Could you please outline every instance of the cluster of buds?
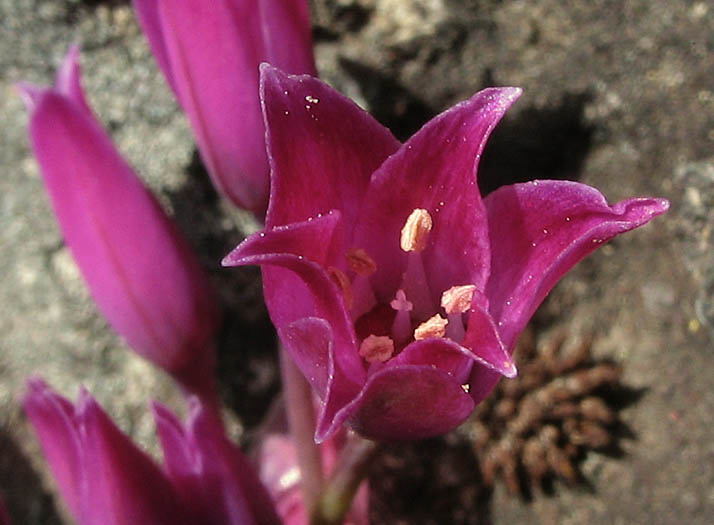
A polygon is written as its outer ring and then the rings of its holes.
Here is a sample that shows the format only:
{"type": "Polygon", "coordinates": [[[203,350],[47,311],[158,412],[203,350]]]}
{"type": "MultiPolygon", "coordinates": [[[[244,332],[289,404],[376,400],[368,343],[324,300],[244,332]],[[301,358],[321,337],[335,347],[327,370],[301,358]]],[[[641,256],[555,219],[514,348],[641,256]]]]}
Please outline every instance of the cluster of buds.
{"type": "MultiPolygon", "coordinates": [[[[191,415],[184,425],[163,407],[153,407],[165,461],[160,468],[121,434],[86,392],[75,406],[35,379],[24,403],[69,508],[80,523],[270,523],[341,522],[359,486],[372,446],[364,439],[388,441],[416,439],[444,434],[462,423],[503,377],[516,376],[512,350],[520,332],[548,292],[571,267],[612,237],[646,224],[669,207],[664,199],[632,198],[611,206],[596,189],[574,182],[545,180],[503,187],[483,198],[476,180],[478,163],[490,133],[522,91],[512,87],[486,89],[434,118],[404,144],[353,102],[315,77],[307,0],[134,0],[135,9],[159,66],[192,125],[201,156],[218,192],[265,221],[265,230],[248,238],[223,259],[224,266],[261,265],[267,307],[283,344],[286,402],[292,435],[263,448],[260,483],[247,460],[225,437],[213,375],[215,338],[220,319],[216,297],[186,241],[117,150],[92,113],[81,87],[77,48],[70,50],[51,88],[20,84],[20,90],[30,112],[30,136],[62,233],[100,310],[132,349],[171,375],[186,393],[191,415]],[[364,438],[349,450],[340,438],[346,427],[364,438]]],[[[513,440],[523,440],[524,461],[535,478],[561,439],[547,426],[534,439],[526,437],[556,402],[572,444],[604,443],[597,421],[606,422],[607,408],[585,395],[610,377],[605,369],[571,376],[513,399],[513,440]]],[[[538,370],[526,368],[524,381],[541,382],[538,370]]],[[[366,522],[366,512],[352,512],[352,523],[366,522]]],[[[505,401],[497,411],[509,412],[505,401]]]]}
{"type": "Polygon", "coordinates": [[[580,477],[576,462],[589,450],[605,450],[615,444],[615,430],[619,424],[616,408],[611,403],[612,396],[607,395],[621,390],[619,367],[607,361],[595,361],[592,356],[590,339],[583,339],[566,346],[564,332],[550,339],[536,342],[533,330],[529,329],[523,333],[515,352],[520,368],[519,377],[512,381],[499,383],[491,396],[477,407],[471,420],[462,429],[472,442],[479,461],[484,482],[490,487],[500,475],[511,495],[529,495],[531,488],[542,487],[547,479],[554,476],[570,483],[576,483],[580,477]]]}

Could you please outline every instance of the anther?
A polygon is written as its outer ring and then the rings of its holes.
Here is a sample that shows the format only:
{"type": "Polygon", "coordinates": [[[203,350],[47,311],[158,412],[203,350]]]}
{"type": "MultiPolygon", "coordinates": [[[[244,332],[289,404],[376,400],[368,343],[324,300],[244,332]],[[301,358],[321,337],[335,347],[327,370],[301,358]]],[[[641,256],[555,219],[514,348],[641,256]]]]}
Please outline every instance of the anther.
{"type": "Polygon", "coordinates": [[[339,269],[333,266],[327,268],[328,274],[335,284],[339,287],[342,292],[346,307],[349,311],[352,307],[353,299],[352,288],[348,277],[339,269]]]}
{"type": "Polygon", "coordinates": [[[359,355],[365,359],[368,363],[380,362],[384,362],[391,358],[394,353],[394,342],[389,336],[383,336],[370,335],[362,341],[359,350],[359,355]]]}
{"type": "Polygon", "coordinates": [[[345,257],[348,265],[356,274],[361,275],[368,276],[372,274],[376,271],[377,267],[375,262],[363,248],[352,248],[346,252],[345,257]]]}
{"type": "Polygon", "coordinates": [[[475,285],[462,285],[460,286],[454,286],[445,291],[442,295],[441,300],[441,305],[449,315],[454,314],[459,314],[468,311],[471,305],[476,287],[475,285]]]}
{"type": "Polygon", "coordinates": [[[414,332],[414,338],[416,341],[432,337],[443,337],[446,332],[446,328],[448,324],[448,320],[444,319],[441,315],[437,314],[432,317],[417,327],[414,332]]]}
{"type": "Polygon", "coordinates": [[[424,209],[418,208],[413,210],[407,219],[401,231],[400,244],[402,250],[406,252],[411,252],[413,251],[420,252],[424,250],[426,246],[428,235],[432,228],[433,223],[429,212],[424,209]]]}

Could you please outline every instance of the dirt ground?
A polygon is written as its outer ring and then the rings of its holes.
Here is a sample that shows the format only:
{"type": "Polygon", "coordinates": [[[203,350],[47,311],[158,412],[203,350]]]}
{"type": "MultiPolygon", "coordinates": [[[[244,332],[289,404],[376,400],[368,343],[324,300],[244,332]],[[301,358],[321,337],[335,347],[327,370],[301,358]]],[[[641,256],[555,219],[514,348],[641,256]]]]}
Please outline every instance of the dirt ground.
{"type": "MultiPolygon", "coordinates": [[[[628,433],[621,437],[621,455],[588,453],[581,464],[584,482],[574,487],[556,481],[550,493],[535,492],[530,502],[509,496],[500,484],[492,491],[483,486],[470,446],[457,436],[391,449],[372,475],[374,523],[564,523],[709,524],[714,518],[714,364],[712,360],[714,317],[714,6],[705,1],[633,0],[313,0],[317,65],[322,77],[363,105],[403,140],[435,114],[488,85],[516,85],[525,92],[496,131],[484,155],[479,180],[484,193],[506,183],[541,178],[574,179],[597,187],[613,202],[630,196],[647,195],[670,198],[672,210],[646,227],[619,238],[583,262],[560,283],[537,314],[538,330],[546,336],[555,330],[594,336],[594,354],[616,361],[623,368],[623,382],[642,394],[620,412],[628,433]]],[[[121,149],[173,214],[199,252],[221,294],[226,313],[219,360],[221,387],[235,439],[247,440],[280,385],[275,360],[275,340],[261,299],[258,270],[220,270],[218,260],[256,225],[219,200],[205,181],[189,130],[157,70],[127,2],[119,0],[0,0],[0,113],[2,117],[0,209],[0,491],[16,524],[65,523],[66,517],[17,402],[27,376],[39,373],[61,392],[73,397],[83,383],[134,438],[155,451],[154,429],[144,405],[150,397],[181,405],[168,380],[128,352],[95,310],[57,230],[26,137],[26,113],[12,86],[22,79],[46,84],[70,43],[80,42],[88,97],[121,149]]]]}

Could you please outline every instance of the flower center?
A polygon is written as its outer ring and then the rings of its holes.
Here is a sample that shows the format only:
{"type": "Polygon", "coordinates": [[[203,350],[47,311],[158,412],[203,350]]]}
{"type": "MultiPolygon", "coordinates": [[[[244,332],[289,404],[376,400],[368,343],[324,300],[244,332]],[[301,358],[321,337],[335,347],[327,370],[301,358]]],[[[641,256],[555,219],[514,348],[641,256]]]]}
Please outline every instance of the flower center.
{"type": "Polygon", "coordinates": [[[443,312],[439,312],[427,280],[422,254],[428,248],[433,222],[431,215],[426,209],[416,208],[407,218],[401,231],[400,246],[407,255],[407,266],[402,276],[401,285],[397,290],[393,299],[387,304],[378,301],[369,279],[378,270],[374,260],[363,248],[352,248],[345,253],[347,272],[354,274],[351,280],[344,271],[332,266],[328,268],[328,274],[342,292],[345,303],[355,324],[356,335],[360,341],[359,354],[368,363],[384,363],[412,342],[432,338],[448,338],[460,344],[465,335],[464,314],[470,310],[476,287],[471,284],[454,286],[443,292],[440,301],[440,306],[443,312]]]}

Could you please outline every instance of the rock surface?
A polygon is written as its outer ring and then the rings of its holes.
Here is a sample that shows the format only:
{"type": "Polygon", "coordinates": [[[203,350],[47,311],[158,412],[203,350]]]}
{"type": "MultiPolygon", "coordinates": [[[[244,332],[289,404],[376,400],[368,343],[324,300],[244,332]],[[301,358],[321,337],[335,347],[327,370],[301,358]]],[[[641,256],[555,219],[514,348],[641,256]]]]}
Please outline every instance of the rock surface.
{"type": "MultiPolygon", "coordinates": [[[[596,186],[613,201],[634,195],[658,195],[672,200],[672,211],[646,228],[620,238],[586,260],[559,285],[537,315],[541,327],[596,334],[596,352],[620,362],[627,383],[645,394],[621,414],[632,433],[621,459],[591,453],[585,463],[589,489],[558,488],[554,494],[524,504],[499,491],[483,495],[472,460],[459,460],[470,451],[451,437],[394,451],[391,472],[403,473],[374,496],[375,522],[436,523],[709,523],[714,512],[714,393],[714,248],[714,7],[707,1],[402,0],[314,0],[313,8],[318,66],[323,77],[362,104],[404,139],[431,116],[487,85],[519,85],[526,92],[495,133],[483,158],[480,183],[485,192],[508,182],[538,178],[570,178],[596,186]],[[434,497],[417,505],[413,497],[423,489],[434,497]]],[[[186,231],[220,289],[229,321],[223,337],[219,374],[230,415],[248,427],[255,425],[277,386],[273,337],[262,305],[257,271],[226,273],[216,263],[251,226],[220,202],[200,174],[190,131],[159,74],[127,2],[118,0],[0,0],[0,75],[2,130],[0,193],[0,435],[0,488],[15,524],[64,523],[66,517],[17,402],[26,377],[37,372],[64,394],[75,397],[79,383],[87,386],[127,432],[153,451],[153,426],[144,405],[152,397],[181,406],[169,381],[126,350],[95,310],[57,230],[26,137],[26,114],[12,87],[20,79],[47,84],[69,44],[79,41],[88,97],[119,146],[186,231]]]]}

